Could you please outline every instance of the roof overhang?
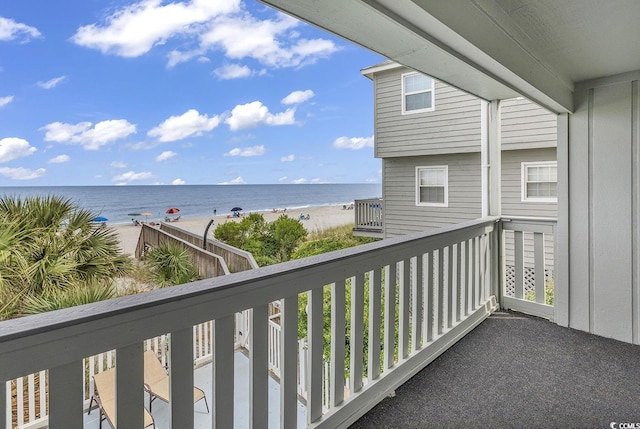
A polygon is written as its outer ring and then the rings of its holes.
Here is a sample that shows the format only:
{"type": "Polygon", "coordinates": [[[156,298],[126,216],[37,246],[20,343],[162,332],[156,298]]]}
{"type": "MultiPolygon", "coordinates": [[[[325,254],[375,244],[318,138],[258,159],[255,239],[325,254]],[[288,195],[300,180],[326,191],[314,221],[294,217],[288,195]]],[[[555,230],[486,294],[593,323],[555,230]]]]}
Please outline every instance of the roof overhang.
{"type": "Polygon", "coordinates": [[[572,112],[574,84],[579,81],[640,69],[640,28],[632,17],[640,17],[640,2],[633,0],[615,0],[604,2],[595,0],[311,0],[260,0],[265,3],[378,53],[396,62],[417,70],[487,100],[504,99],[523,96],[555,112],[572,112]]]}

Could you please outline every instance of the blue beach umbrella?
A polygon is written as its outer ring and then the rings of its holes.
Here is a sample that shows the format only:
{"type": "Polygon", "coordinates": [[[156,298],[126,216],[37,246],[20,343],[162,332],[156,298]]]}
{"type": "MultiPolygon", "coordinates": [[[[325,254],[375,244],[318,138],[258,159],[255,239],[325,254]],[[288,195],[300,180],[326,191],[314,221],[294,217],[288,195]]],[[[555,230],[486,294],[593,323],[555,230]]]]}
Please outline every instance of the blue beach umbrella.
{"type": "Polygon", "coordinates": [[[91,222],[104,222],[108,221],[107,217],[99,216],[92,219],[91,218],[91,222]]]}

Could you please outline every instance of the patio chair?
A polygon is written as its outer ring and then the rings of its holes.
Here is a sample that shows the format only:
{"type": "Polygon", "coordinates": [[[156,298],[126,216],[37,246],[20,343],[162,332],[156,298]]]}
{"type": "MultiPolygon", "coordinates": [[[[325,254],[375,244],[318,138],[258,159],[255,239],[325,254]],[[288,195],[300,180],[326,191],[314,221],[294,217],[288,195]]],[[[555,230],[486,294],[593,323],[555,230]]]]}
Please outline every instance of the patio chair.
{"type": "MultiPolygon", "coordinates": [[[[94,382],[94,392],[90,401],[88,414],[90,415],[92,403],[95,401],[100,410],[99,428],[101,429],[103,420],[107,420],[111,427],[116,428],[115,421],[115,393],[116,389],[115,376],[115,367],[106,371],[96,374],[92,377],[94,382]]],[[[144,428],[151,427],[156,428],[155,423],[153,418],[147,410],[143,408],[144,412],[144,428]]]]}
{"type": "MultiPolygon", "coordinates": [[[[165,369],[157,357],[154,351],[150,350],[144,353],[144,376],[145,390],[150,394],[149,409],[151,412],[151,405],[153,400],[158,398],[165,402],[169,403],[169,377],[165,369]]],[[[209,414],[209,408],[204,391],[194,386],[193,390],[194,404],[200,400],[204,399],[207,411],[209,414]]]]}

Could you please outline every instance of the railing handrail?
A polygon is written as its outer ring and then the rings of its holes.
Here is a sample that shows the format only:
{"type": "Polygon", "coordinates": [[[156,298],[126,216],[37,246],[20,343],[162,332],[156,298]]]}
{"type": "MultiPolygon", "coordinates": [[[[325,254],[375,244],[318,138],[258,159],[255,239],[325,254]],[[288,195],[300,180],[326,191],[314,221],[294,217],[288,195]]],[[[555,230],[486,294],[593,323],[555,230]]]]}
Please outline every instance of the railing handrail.
{"type": "Polygon", "coordinates": [[[228,275],[230,272],[225,260],[221,256],[204,249],[202,249],[191,243],[166,231],[151,226],[143,223],[141,226],[141,232],[136,250],[136,255],[139,255],[140,248],[147,244],[144,237],[148,234],[152,234],[164,237],[179,243],[184,246],[190,248],[192,253],[197,254],[207,255],[205,257],[215,260],[222,270],[223,274],[228,275]]]}
{"type": "Polygon", "coordinates": [[[531,232],[538,232],[552,234],[557,224],[557,218],[537,217],[507,216],[502,216],[501,219],[502,230],[519,230],[531,232]]]}
{"type": "Polygon", "coordinates": [[[557,223],[557,217],[543,217],[521,216],[511,216],[503,215],[499,218],[502,222],[521,221],[529,222],[544,223],[557,223]]]}
{"type": "MultiPolygon", "coordinates": [[[[225,250],[229,252],[247,260],[251,268],[258,268],[259,266],[256,261],[252,253],[235,247],[227,244],[218,240],[212,240],[209,238],[207,238],[207,243],[225,250]]],[[[163,222],[160,227],[161,230],[178,231],[182,234],[193,237],[201,242],[203,237],[202,236],[191,232],[163,222]]]]}
{"type": "Polygon", "coordinates": [[[384,265],[390,254],[397,260],[446,246],[477,235],[481,230],[490,231],[499,217],[490,217],[406,237],[399,237],[280,264],[149,292],[2,322],[0,326],[0,360],[4,363],[0,368],[0,378],[6,380],[39,370],[65,364],[99,352],[138,342],[150,337],[179,329],[186,329],[203,321],[222,317],[284,297],[295,295],[310,289],[304,278],[321,278],[325,285],[336,281],[345,273],[348,263],[359,267],[357,271],[349,270],[349,275],[356,275],[384,265]],[[51,340],[61,345],[54,356],[47,352],[51,340]]]}
{"type": "Polygon", "coordinates": [[[358,199],[354,200],[354,203],[365,202],[378,202],[383,200],[384,199],[380,197],[376,197],[374,198],[358,199]]]}

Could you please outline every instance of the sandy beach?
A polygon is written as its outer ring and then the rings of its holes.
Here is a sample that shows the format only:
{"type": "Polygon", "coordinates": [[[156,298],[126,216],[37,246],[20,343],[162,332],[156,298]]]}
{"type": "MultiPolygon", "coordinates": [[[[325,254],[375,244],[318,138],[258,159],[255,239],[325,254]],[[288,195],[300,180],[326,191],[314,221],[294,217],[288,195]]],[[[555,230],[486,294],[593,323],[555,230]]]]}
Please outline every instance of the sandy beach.
{"type": "MultiPolygon", "coordinates": [[[[284,213],[296,220],[301,214],[305,216],[309,215],[309,219],[301,221],[305,228],[310,232],[323,230],[331,227],[349,224],[354,225],[354,210],[347,209],[343,209],[343,206],[324,206],[320,207],[313,207],[302,210],[295,211],[287,210],[286,213],[281,210],[277,212],[260,212],[268,223],[275,220],[284,213]]],[[[186,214],[181,214],[180,221],[170,223],[172,225],[197,234],[203,234],[207,224],[213,218],[215,222],[211,229],[215,229],[216,226],[226,222],[232,222],[242,220],[238,218],[228,217],[226,214],[209,217],[191,218],[186,214]]],[[[114,225],[110,227],[117,232],[120,238],[121,245],[123,252],[133,256],[140,232],[140,228],[132,223],[121,225],[114,225]]]]}

